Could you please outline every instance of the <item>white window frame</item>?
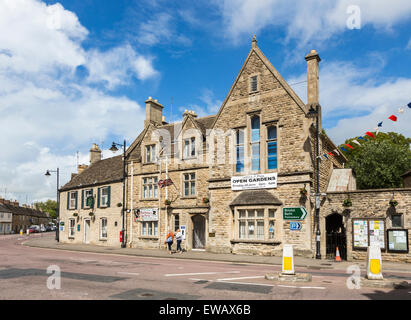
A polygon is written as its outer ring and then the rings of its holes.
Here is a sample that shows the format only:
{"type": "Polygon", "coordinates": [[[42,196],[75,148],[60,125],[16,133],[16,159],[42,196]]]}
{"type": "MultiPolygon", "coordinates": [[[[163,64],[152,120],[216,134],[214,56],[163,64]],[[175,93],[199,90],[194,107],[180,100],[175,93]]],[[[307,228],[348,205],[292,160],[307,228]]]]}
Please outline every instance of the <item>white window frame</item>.
{"type": "Polygon", "coordinates": [[[100,217],[100,240],[106,240],[108,236],[108,219],[106,217],[102,217],[101,219],[100,217]],[[103,221],[105,221],[105,226],[103,225],[103,221]],[[105,236],[104,234],[105,231],[105,236]]]}
{"type": "Polygon", "coordinates": [[[74,238],[75,236],[75,219],[71,218],[69,220],[68,237],[70,238],[74,238]]]}
{"type": "Polygon", "coordinates": [[[158,221],[142,221],[141,224],[141,236],[158,236],[158,221]]]}
{"type": "Polygon", "coordinates": [[[108,200],[109,194],[108,192],[109,188],[108,186],[106,187],[102,187],[100,190],[100,207],[107,207],[108,205],[108,200]],[[105,189],[107,192],[107,193],[105,196],[104,193],[105,189]]]}
{"type": "Polygon", "coordinates": [[[158,199],[158,177],[156,176],[151,176],[149,177],[142,177],[142,186],[141,191],[142,189],[142,196],[141,194],[142,199],[158,199]]]}
{"type": "Polygon", "coordinates": [[[76,209],[76,193],[78,192],[74,191],[70,191],[72,192],[69,192],[69,209],[76,209]]]}
{"type": "Polygon", "coordinates": [[[83,207],[87,209],[91,208],[92,207],[87,205],[88,193],[92,198],[93,196],[93,189],[86,189],[84,192],[84,197],[83,202],[84,200],[83,207]]]}
{"type": "Polygon", "coordinates": [[[196,157],[196,139],[195,137],[191,137],[183,140],[183,153],[184,159],[191,159],[196,157]]]}
{"type": "Polygon", "coordinates": [[[145,148],[145,163],[155,163],[156,161],[156,145],[154,144],[150,145],[146,145],[145,148]]]}
{"type": "Polygon", "coordinates": [[[187,173],[183,173],[183,190],[184,197],[195,197],[196,195],[196,173],[194,172],[191,172],[187,173]],[[188,184],[188,193],[186,193],[186,184],[188,184]],[[193,186],[194,184],[194,192],[192,192],[193,186]],[[194,175],[194,178],[192,178],[192,175],[194,175]],[[186,179],[186,176],[188,176],[188,179],[186,179]]]}
{"type": "Polygon", "coordinates": [[[276,208],[255,208],[252,207],[248,208],[235,208],[235,216],[236,238],[240,240],[270,241],[275,240],[276,234],[275,230],[276,224],[276,220],[275,216],[276,208]],[[270,233],[269,230],[271,226],[274,230],[274,232],[270,233]],[[261,223],[263,223],[262,228],[259,228],[259,224],[261,227],[261,223]],[[240,226],[243,225],[243,228],[240,226]]]}

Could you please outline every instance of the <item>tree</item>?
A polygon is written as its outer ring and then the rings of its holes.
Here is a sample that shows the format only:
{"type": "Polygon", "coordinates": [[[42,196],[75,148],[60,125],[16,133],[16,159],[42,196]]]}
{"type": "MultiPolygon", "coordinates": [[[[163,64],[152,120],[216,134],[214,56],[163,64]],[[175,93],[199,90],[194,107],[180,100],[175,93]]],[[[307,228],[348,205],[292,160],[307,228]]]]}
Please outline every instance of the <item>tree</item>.
{"type": "Polygon", "coordinates": [[[40,210],[48,213],[52,219],[56,219],[57,215],[57,211],[58,205],[57,207],[57,202],[53,200],[48,200],[45,202],[41,202],[35,203],[35,208],[38,210],[40,210]]]}
{"type": "Polygon", "coordinates": [[[403,183],[401,175],[411,168],[411,152],[410,148],[411,138],[407,138],[400,134],[393,132],[373,134],[376,138],[366,136],[367,141],[356,138],[347,139],[345,143],[351,145],[354,149],[345,146],[349,151],[344,153],[348,159],[347,166],[354,169],[357,179],[357,185],[358,189],[373,189],[403,187],[403,183]],[[362,144],[360,146],[352,141],[356,140],[362,144]]]}

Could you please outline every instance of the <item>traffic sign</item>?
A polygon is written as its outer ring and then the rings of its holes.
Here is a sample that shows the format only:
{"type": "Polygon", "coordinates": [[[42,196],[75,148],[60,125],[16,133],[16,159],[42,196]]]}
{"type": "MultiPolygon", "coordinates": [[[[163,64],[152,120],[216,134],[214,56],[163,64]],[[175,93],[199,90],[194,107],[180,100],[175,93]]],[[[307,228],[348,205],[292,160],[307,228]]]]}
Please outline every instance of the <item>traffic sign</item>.
{"type": "Polygon", "coordinates": [[[304,220],[307,215],[307,211],[306,211],[305,207],[285,207],[287,208],[283,208],[283,219],[286,220],[304,220]]]}
{"type": "Polygon", "coordinates": [[[302,223],[298,222],[290,222],[290,230],[298,230],[298,231],[302,229],[302,223]]]}

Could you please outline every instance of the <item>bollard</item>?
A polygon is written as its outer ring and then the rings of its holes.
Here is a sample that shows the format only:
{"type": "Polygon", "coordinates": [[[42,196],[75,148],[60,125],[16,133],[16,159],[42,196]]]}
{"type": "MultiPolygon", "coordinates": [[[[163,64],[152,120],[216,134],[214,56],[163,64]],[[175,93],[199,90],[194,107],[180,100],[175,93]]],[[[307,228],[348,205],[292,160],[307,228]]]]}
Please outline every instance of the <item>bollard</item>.
{"type": "Polygon", "coordinates": [[[26,230],[27,235],[30,235],[29,229],[26,230]]]}
{"type": "Polygon", "coordinates": [[[368,247],[367,252],[367,271],[366,278],[372,280],[382,280],[383,276],[381,272],[382,270],[382,266],[381,251],[380,247],[378,243],[373,243],[368,247]]]}
{"type": "Polygon", "coordinates": [[[23,234],[23,230],[21,228],[20,232],[20,236],[24,235],[23,234]]]}
{"type": "Polygon", "coordinates": [[[288,244],[285,244],[283,247],[283,257],[282,270],[282,274],[294,275],[295,274],[294,267],[293,248],[293,246],[288,244]]]}

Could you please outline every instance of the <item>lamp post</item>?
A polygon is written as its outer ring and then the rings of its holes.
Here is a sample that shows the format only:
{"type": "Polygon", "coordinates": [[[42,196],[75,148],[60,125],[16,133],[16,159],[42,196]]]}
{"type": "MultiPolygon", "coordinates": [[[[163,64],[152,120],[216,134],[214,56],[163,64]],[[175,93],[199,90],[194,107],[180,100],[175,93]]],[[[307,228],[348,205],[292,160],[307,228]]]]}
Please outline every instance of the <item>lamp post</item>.
{"type": "Polygon", "coordinates": [[[122,240],[121,247],[124,248],[126,247],[125,238],[125,184],[126,174],[125,170],[126,164],[125,166],[126,158],[126,141],[125,139],[123,145],[114,142],[112,143],[112,147],[109,149],[113,152],[119,151],[118,150],[117,146],[122,146],[123,148],[123,196],[122,215],[122,240]]]}
{"type": "Polygon", "coordinates": [[[306,116],[308,118],[316,118],[316,186],[315,201],[315,205],[316,239],[316,259],[321,259],[320,246],[320,236],[321,236],[319,223],[320,224],[319,218],[320,208],[320,200],[319,177],[320,163],[319,154],[319,104],[316,104],[315,110],[311,104],[310,109],[306,116]]]}
{"type": "Polygon", "coordinates": [[[56,214],[57,218],[56,235],[56,241],[59,242],[59,208],[60,203],[59,198],[59,168],[56,169],[58,170],[48,170],[46,171],[45,176],[51,176],[51,173],[56,173],[57,179],[57,210],[56,214]]]}

